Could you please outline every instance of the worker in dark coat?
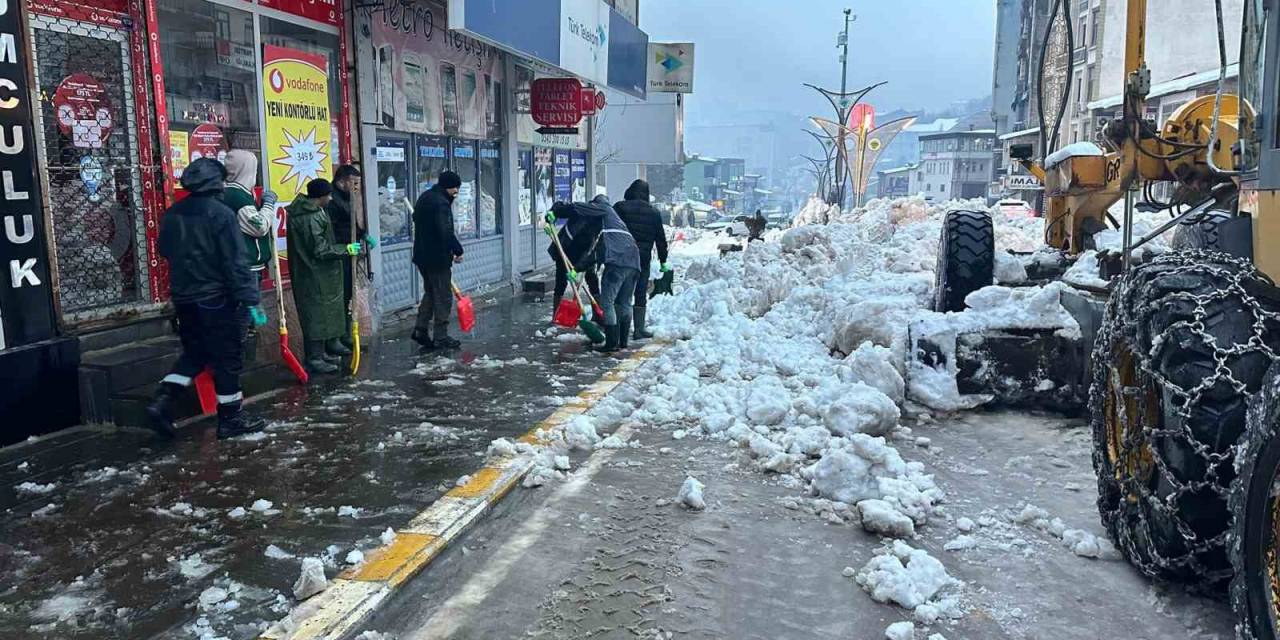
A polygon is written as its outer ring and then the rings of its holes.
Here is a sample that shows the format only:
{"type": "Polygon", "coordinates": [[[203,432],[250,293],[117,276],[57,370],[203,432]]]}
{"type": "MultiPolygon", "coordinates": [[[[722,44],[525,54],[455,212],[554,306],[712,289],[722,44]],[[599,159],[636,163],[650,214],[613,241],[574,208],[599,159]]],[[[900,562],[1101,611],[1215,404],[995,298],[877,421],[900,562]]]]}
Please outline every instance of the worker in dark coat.
{"type": "Polygon", "coordinates": [[[608,353],[628,347],[635,286],[640,273],[640,255],[635,240],[604,194],[587,203],[556,203],[547,217],[549,224],[560,218],[572,223],[586,221],[599,224],[599,240],[595,241],[594,260],[604,267],[599,301],[604,311],[606,342],[597,350],[608,353]]]}
{"type": "Polygon", "coordinates": [[[452,206],[461,186],[461,177],[453,171],[444,171],[435,184],[418,198],[413,211],[414,233],[413,263],[417,266],[424,281],[424,295],[420,304],[412,338],[424,348],[454,349],[460,346],[459,342],[448,335],[448,324],[452,309],[452,265],[463,262],[464,250],[455,233],[452,206]]]}
{"type": "Polygon", "coordinates": [[[260,298],[258,281],[250,269],[236,213],[220,200],[227,174],[223,164],[211,158],[201,158],[186,167],[179,181],[190,195],[167,210],[161,220],[157,249],[169,264],[170,293],[177,317],[182,353],[170,372],[163,380],[147,412],[153,428],[165,436],[175,436],[173,408],[177,398],[207,366],[211,368],[217,398],[218,438],[226,438],[262,429],[262,419],[247,419],[242,410],[243,398],[239,378],[243,365],[243,342],[251,321],[261,326],[267,319],[258,307],[260,298]]]}
{"type": "Polygon", "coordinates": [[[336,363],[352,352],[338,340],[346,331],[342,273],[345,257],[359,255],[362,249],[361,243],[335,243],[332,224],[325,208],[331,198],[332,186],[326,179],[314,179],[307,184],[305,195],[297,197],[287,209],[288,262],[294,298],[304,338],[306,368],[315,373],[334,373],[338,371],[336,363]]]}
{"type": "Polygon", "coordinates": [[[650,202],[649,184],[643,180],[635,180],[624,194],[624,200],[615,204],[614,208],[632,235],[638,247],[640,258],[639,277],[635,286],[633,316],[634,320],[633,337],[638,340],[652,338],[653,334],[646,330],[647,314],[647,293],[652,255],[655,246],[663,273],[669,270],[667,238],[661,214],[650,202]]]}
{"type": "MultiPolygon", "coordinates": [[[[557,233],[560,244],[572,265],[566,266],[560,251],[554,241],[547,249],[556,267],[553,312],[558,308],[567,288],[570,267],[585,280],[590,293],[598,299],[600,295],[600,285],[594,253],[594,248],[600,232],[602,220],[598,218],[578,217],[562,225],[557,233]]],[[[597,323],[604,323],[604,317],[594,318],[597,323]]]]}
{"type": "MultiPolygon", "coordinates": [[[[343,164],[334,173],[332,198],[325,207],[334,231],[334,243],[345,245],[354,242],[362,242],[370,249],[377,246],[376,240],[368,236],[362,220],[357,220],[353,203],[353,197],[359,197],[362,175],[358,168],[349,164],[343,164]]],[[[344,308],[346,312],[346,326],[351,326],[351,303],[354,291],[352,263],[356,258],[348,255],[342,262],[344,308]]],[[[340,340],[345,348],[350,349],[353,345],[351,336],[345,332],[340,340]]]]}

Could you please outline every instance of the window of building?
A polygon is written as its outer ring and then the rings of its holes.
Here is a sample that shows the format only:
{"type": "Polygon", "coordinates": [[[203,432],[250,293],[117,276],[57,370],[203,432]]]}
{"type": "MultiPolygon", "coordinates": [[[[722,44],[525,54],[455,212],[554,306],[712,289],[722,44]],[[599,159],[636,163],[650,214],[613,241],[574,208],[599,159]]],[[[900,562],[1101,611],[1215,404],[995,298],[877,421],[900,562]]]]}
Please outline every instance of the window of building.
{"type": "MultiPolygon", "coordinates": [[[[158,22],[166,37],[161,38],[167,111],[170,134],[169,146],[173,161],[173,179],[178,178],[189,161],[206,156],[223,159],[229,149],[245,149],[260,155],[259,96],[253,33],[253,17],[250,13],[201,0],[164,0],[158,3],[158,22]]],[[[259,162],[259,183],[264,162],[259,162]]]]}
{"type": "Polygon", "coordinates": [[[477,209],[478,183],[477,146],[475,141],[452,139],[452,152],[454,171],[461,177],[462,184],[453,205],[456,234],[460,237],[475,237],[478,233],[477,209]]]}
{"type": "Polygon", "coordinates": [[[442,136],[426,135],[418,135],[416,139],[417,155],[417,190],[419,195],[434,186],[438,181],[440,174],[449,167],[449,148],[448,139],[442,136]]]}
{"type": "Polygon", "coordinates": [[[478,218],[479,236],[499,235],[502,231],[500,210],[502,210],[501,157],[500,146],[495,142],[481,142],[480,145],[478,218]]]}

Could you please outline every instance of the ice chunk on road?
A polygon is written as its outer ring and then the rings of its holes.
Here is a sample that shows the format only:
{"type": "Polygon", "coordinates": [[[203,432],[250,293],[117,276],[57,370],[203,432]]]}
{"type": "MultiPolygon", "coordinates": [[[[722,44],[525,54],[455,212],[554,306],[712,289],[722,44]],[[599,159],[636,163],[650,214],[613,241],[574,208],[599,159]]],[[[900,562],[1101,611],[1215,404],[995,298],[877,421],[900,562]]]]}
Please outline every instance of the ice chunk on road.
{"type": "Polygon", "coordinates": [[[267,557],[273,559],[290,559],[295,557],[294,554],[288,552],[273,544],[271,544],[265,549],[264,554],[267,557]]]}
{"type": "Polygon", "coordinates": [[[358,549],[354,549],[345,556],[345,560],[347,564],[355,565],[364,562],[364,555],[362,551],[358,549]]]}
{"type": "Polygon", "coordinates": [[[900,414],[898,407],[888,396],[876,389],[861,383],[855,383],[846,387],[841,394],[827,405],[823,411],[823,419],[827,428],[836,435],[849,435],[860,433],[876,436],[887,434],[897,424],[900,414]]]}
{"type": "Polygon", "coordinates": [[[262,513],[266,512],[272,509],[273,505],[271,501],[264,499],[258,499],[251,505],[250,510],[255,512],[262,513]]]}
{"type": "Polygon", "coordinates": [[[396,532],[390,527],[389,527],[380,534],[380,541],[384,546],[391,545],[395,540],[397,536],[396,532]]]}
{"type": "Polygon", "coordinates": [[[337,515],[339,517],[346,517],[359,518],[363,509],[347,505],[343,505],[338,508],[337,515]]]}
{"type": "Polygon", "coordinates": [[[247,511],[244,507],[238,506],[228,512],[228,517],[235,519],[239,519],[244,517],[247,515],[247,511]]]}
{"type": "Polygon", "coordinates": [[[905,383],[898,369],[893,363],[893,354],[890,349],[867,342],[864,342],[851,354],[845,359],[854,380],[877,389],[897,405],[903,402],[905,393],[905,383]]]}
{"type": "Polygon", "coordinates": [[[945,543],[943,548],[947,551],[959,551],[972,549],[977,547],[978,543],[977,539],[969,535],[961,535],[945,543]]]}
{"type": "Polygon", "coordinates": [[[215,609],[218,605],[227,599],[229,595],[226,589],[215,586],[211,586],[202,591],[199,597],[199,608],[202,610],[208,610],[215,609]]]}
{"type": "Polygon", "coordinates": [[[42,495],[50,493],[56,489],[56,483],[51,483],[43,484],[27,481],[17,485],[15,488],[18,493],[32,495],[42,495]]]}
{"type": "Polygon", "coordinates": [[[941,618],[955,618],[961,615],[958,599],[952,592],[958,589],[960,583],[951,577],[941,563],[923,550],[915,549],[900,540],[879,551],[857,574],[855,581],[878,602],[897,604],[916,613],[917,620],[930,624],[941,618]]]}
{"type": "Polygon", "coordinates": [[[486,456],[491,457],[508,457],[515,456],[517,452],[516,445],[506,438],[499,438],[492,441],[487,450],[486,456]]]}
{"type": "Polygon", "coordinates": [[[1062,539],[1065,546],[1078,556],[1099,559],[1114,559],[1118,557],[1116,550],[1109,540],[1102,539],[1086,531],[1075,529],[1070,529],[1063,532],[1062,539]]]}
{"type": "Polygon", "coordinates": [[[293,593],[298,600],[304,600],[328,588],[328,581],[326,577],[322,560],[318,558],[309,557],[303,559],[301,565],[301,574],[293,586],[293,593]]]}
{"type": "Polygon", "coordinates": [[[910,622],[904,621],[891,624],[885,629],[885,636],[886,640],[914,640],[915,636],[915,625],[910,622]]]}
{"type": "Polygon", "coordinates": [[[956,520],[956,528],[962,533],[968,533],[973,531],[976,527],[975,521],[967,517],[962,517],[956,520]]]}
{"type": "Polygon", "coordinates": [[[913,520],[909,517],[901,513],[889,503],[882,500],[871,499],[862,501],[856,504],[861,517],[862,528],[871,533],[893,538],[909,538],[915,535],[915,528],[913,520]]]}
{"type": "Polygon", "coordinates": [[[812,485],[817,494],[825,498],[849,504],[856,504],[865,500],[879,499],[882,497],[875,477],[867,460],[846,450],[830,450],[814,467],[813,472],[812,485]]]}
{"type": "Polygon", "coordinates": [[[565,441],[571,449],[591,450],[601,439],[591,418],[584,416],[577,416],[571,420],[564,430],[565,441]]]}
{"type": "Polygon", "coordinates": [[[679,502],[688,508],[694,510],[702,510],[706,508],[706,504],[703,496],[704,484],[693,477],[689,475],[680,488],[677,498],[679,502]]]}

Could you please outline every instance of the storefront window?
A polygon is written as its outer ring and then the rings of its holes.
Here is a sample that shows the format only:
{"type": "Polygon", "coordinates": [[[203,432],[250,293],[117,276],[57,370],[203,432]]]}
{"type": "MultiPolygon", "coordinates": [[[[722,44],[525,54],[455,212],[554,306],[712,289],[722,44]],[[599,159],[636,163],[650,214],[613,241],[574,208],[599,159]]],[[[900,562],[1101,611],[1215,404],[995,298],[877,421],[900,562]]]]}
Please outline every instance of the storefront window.
{"type": "Polygon", "coordinates": [[[375,157],[377,162],[379,182],[377,189],[379,206],[378,218],[384,244],[391,245],[412,241],[412,227],[410,223],[412,207],[409,201],[409,174],[408,141],[394,138],[378,138],[375,149],[375,157]]]}
{"type": "Polygon", "coordinates": [[[500,149],[498,144],[493,142],[481,142],[480,147],[480,195],[478,204],[479,234],[484,237],[502,233],[501,218],[499,213],[502,209],[502,195],[500,149]]]}
{"type": "Polygon", "coordinates": [[[520,190],[518,204],[518,225],[525,226],[532,224],[534,195],[533,190],[534,183],[533,166],[533,151],[528,148],[522,148],[519,153],[519,180],[520,190]]]}
{"type": "Polygon", "coordinates": [[[448,139],[442,136],[421,135],[416,137],[417,143],[417,152],[418,194],[422,193],[434,186],[437,182],[441,173],[449,168],[449,148],[448,139]]]}
{"type": "Polygon", "coordinates": [[[478,230],[476,205],[478,186],[477,146],[475,141],[453,139],[452,150],[454,169],[461,179],[462,183],[453,205],[455,224],[455,231],[459,237],[475,237],[478,230]]]}
{"type": "Polygon", "coordinates": [[[228,149],[243,149],[258,153],[261,149],[253,17],[250,13],[200,0],[161,0],[158,4],[158,20],[163,37],[161,43],[170,138],[168,142],[173,160],[173,178],[178,178],[188,162],[201,157],[224,158],[228,149]]]}

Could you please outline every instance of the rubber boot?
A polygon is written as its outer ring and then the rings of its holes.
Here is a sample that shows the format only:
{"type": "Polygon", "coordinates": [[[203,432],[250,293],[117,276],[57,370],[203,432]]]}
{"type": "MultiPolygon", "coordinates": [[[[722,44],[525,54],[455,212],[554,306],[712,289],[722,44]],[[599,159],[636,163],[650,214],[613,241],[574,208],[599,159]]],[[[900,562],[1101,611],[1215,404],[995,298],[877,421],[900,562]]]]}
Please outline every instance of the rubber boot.
{"type": "Polygon", "coordinates": [[[329,374],[338,372],[338,367],[325,358],[324,341],[316,341],[308,340],[304,342],[304,346],[306,357],[305,366],[309,372],[319,374],[329,374]]]}
{"type": "Polygon", "coordinates": [[[266,424],[265,419],[256,416],[250,417],[243,412],[241,401],[232,403],[218,405],[218,424],[217,435],[219,439],[227,439],[263,430],[266,424]]]}
{"type": "Polygon", "coordinates": [[[170,438],[176,437],[173,414],[173,406],[178,396],[185,390],[182,386],[171,383],[161,383],[157,389],[152,402],[147,406],[146,410],[151,428],[163,437],[170,438]]]}
{"type": "Polygon", "coordinates": [[[595,351],[602,353],[613,353],[619,350],[619,325],[605,325],[604,328],[606,339],[603,345],[592,347],[595,351]]]}
{"type": "Polygon", "coordinates": [[[325,342],[325,351],[327,355],[342,357],[353,355],[350,349],[343,345],[340,339],[336,338],[325,342]]]}
{"type": "Polygon", "coordinates": [[[634,315],[633,318],[634,327],[632,333],[632,337],[636,340],[645,340],[653,338],[653,334],[646,330],[647,311],[647,307],[643,306],[636,306],[633,310],[634,315]]]}
{"type": "Polygon", "coordinates": [[[421,350],[429,350],[435,348],[435,344],[428,333],[422,329],[415,328],[411,335],[411,339],[420,345],[421,350]]]}
{"type": "Polygon", "coordinates": [[[632,319],[630,316],[619,316],[619,325],[618,344],[619,350],[624,350],[628,348],[631,331],[632,319]]]}
{"type": "Polygon", "coordinates": [[[456,349],[460,347],[461,343],[448,335],[448,324],[444,325],[436,325],[435,330],[434,342],[437,349],[456,349]]]}

